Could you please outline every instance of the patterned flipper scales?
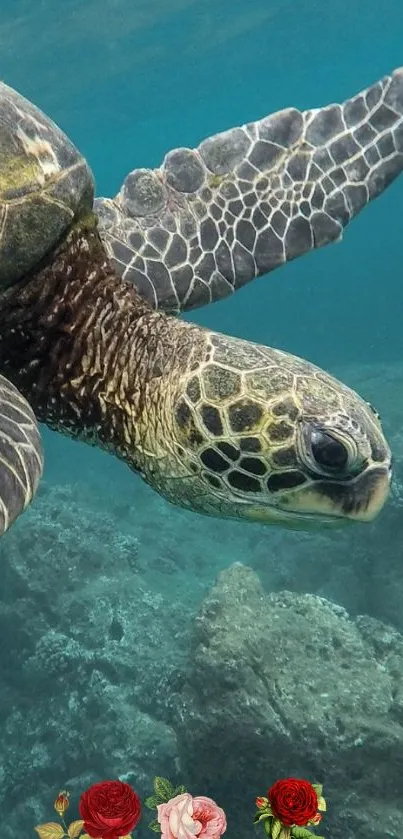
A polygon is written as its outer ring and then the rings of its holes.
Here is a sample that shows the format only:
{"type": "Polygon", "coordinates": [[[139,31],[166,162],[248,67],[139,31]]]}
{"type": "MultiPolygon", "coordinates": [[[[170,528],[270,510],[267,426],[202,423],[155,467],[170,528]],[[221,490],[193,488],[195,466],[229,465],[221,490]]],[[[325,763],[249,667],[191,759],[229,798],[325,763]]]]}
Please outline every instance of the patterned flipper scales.
{"type": "Polygon", "coordinates": [[[137,169],[128,174],[115,200],[98,198],[95,205],[99,216],[102,239],[118,273],[135,285],[154,307],[174,313],[194,308],[224,298],[255,278],[309,251],[340,239],[344,228],[361,209],[385,189],[403,169],[403,71],[402,67],[346,102],[303,112],[289,108],[252,123],[216,135],[202,142],[196,150],[181,148],[168,152],[159,170],[137,169]]]}
{"type": "Polygon", "coordinates": [[[39,430],[32,410],[27,402],[13,385],[0,375],[0,536],[4,533],[17,517],[23,512],[34,496],[43,470],[43,453],[39,430]]]}

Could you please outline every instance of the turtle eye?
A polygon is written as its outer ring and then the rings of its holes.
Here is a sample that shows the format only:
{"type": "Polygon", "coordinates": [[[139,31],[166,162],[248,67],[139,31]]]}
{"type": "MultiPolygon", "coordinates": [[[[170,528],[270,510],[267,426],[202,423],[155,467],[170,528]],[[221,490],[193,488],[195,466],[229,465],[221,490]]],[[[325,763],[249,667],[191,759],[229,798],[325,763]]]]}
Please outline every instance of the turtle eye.
{"type": "Polygon", "coordinates": [[[344,469],[348,462],[348,452],[343,444],[328,433],[318,430],[314,430],[311,435],[311,451],[315,461],[321,467],[328,470],[340,471],[344,469]]]}

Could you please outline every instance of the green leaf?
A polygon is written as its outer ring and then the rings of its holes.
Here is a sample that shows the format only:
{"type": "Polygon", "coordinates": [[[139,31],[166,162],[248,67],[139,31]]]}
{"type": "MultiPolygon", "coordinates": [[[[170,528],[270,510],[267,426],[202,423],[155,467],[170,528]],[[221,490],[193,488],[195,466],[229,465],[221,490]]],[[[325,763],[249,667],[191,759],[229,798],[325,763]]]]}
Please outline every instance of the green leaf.
{"type": "Polygon", "coordinates": [[[320,837],[316,837],[311,831],[305,828],[301,827],[293,826],[291,829],[291,836],[295,839],[320,839],[320,837]]]}
{"type": "Polygon", "coordinates": [[[272,829],[271,831],[273,821],[273,817],[270,817],[270,818],[264,821],[264,828],[266,832],[266,833],[270,838],[272,835],[272,829]]]}
{"type": "Polygon", "coordinates": [[[84,825],[84,821],[82,820],[78,820],[71,822],[68,827],[68,833],[69,839],[77,839],[79,836],[84,825]]]}
{"type": "Polygon", "coordinates": [[[63,828],[59,823],[50,822],[35,827],[34,830],[38,833],[39,839],[61,839],[66,836],[66,834],[63,828]]]}
{"type": "Polygon", "coordinates": [[[184,785],[179,785],[174,789],[172,797],[187,793],[187,790],[184,785]]]}
{"type": "Polygon", "coordinates": [[[159,797],[156,795],[151,795],[145,799],[145,806],[150,809],[156,809],[158,804],[161,803],[159,797]]]}
{"type": "Polygon", "coordinates": [[[175,790],[173,786],[169,780],[158,776],[154,780],[154,788],[155,792],[159,799],[159,803],[164,803],[169,801],[174,795],[175,790]]]}
{"type": "Polygon", "coordinates": [[[314,783],[312,786],[316,793],[319,800],[323,795],[323,785],[314,783]]]}
{"type": "Polygon", "coordinates": [[[267,806],[263,808],[258,808],[260,809],[256,810],[255,817],[256,817],[260,814],[267,814],[272,815],[272,810],[270,804],[267,805],[267,806]]]}
{"type": "Polygon", "coordinates": [[[280,833],[282,828],[282,824],[279,818],[274,818],[272,825],[271,832],[272,839],[278,839],[278,837],[280,833]]]}
{"type": "Polygon", "coordinates": [[[156,820],[152,820],[148,825],[148,826],[152,831],[161,833],[161,827],[158,821],[156,820]]]}
{"type": "Polygon", "coordinates": [[[271,811],[265,811],[267,810],[263,811],[258,811],[255,816],[254,819],[254,824],[258,824],[260,822],[272,817],[272,815],[271,811]]]}

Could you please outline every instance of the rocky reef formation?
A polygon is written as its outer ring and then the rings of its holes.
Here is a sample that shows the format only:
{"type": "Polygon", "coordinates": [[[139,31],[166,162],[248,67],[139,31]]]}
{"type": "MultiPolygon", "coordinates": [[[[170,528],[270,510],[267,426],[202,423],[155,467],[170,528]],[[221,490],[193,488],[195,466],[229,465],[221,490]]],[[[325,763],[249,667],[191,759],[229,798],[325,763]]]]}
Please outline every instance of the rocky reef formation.
{"type": "Polygon", "coordinates": [[[77,499],[84,494],[79,486],[42,491],[36,507],[27,515],[19,533],[16,528],[2,544],[2,588],[0,604],[0,723],[1,727],[0,780],[1,831],[3,839],[33,834],[33,825],[52,819],[52,803],[60,788],[71,790],[73,811],[79,794],[92,782],[124,775],[142,796],[148,793],[157,768],[161,773],[176,774],[177,755],[175,732],[164,717],[166,700],[184,655],[183,626],[191,620],[184,606],[151,590],[141,577],[142,551],[140,541],[129,534],[119,534],[114,518],[77,499]]]}
{"type": "Polygon", "coordinates": [[[181,766],[193,787],[217,796],[230,816],[229,835],[235,839],[253,835],[250,820],[255,794],[264,794],[275,778],[293,775],[325,783],[329,809],[322,832],[334,839],[386,839],[400,839],[403,814],[400,785],[403,772],[403,637],[389,627],[369,617],[350,618],[344,609],[312,594],[265,594],[255,573],[240,563],[223,572],[207,597],[197,617],[186,680],[178,699],[176,725],[181,766]]]}

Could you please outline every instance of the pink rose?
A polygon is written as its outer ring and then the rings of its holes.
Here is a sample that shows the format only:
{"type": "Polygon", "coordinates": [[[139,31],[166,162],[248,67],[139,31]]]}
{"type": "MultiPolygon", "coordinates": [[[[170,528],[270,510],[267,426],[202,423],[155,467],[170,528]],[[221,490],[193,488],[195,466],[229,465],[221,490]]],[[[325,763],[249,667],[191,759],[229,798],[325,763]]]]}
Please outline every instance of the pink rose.
{"type": "Polygon", "coordinates": [[[193,797],[187,792],[171,799],[166,803],[158,805],[158,821],[161,826],[161,839],[192,839],[196,837],[200,839],[219,839],[226,830],[226,817],[224,811],[211,799],[203,796],[193,797]]]}

